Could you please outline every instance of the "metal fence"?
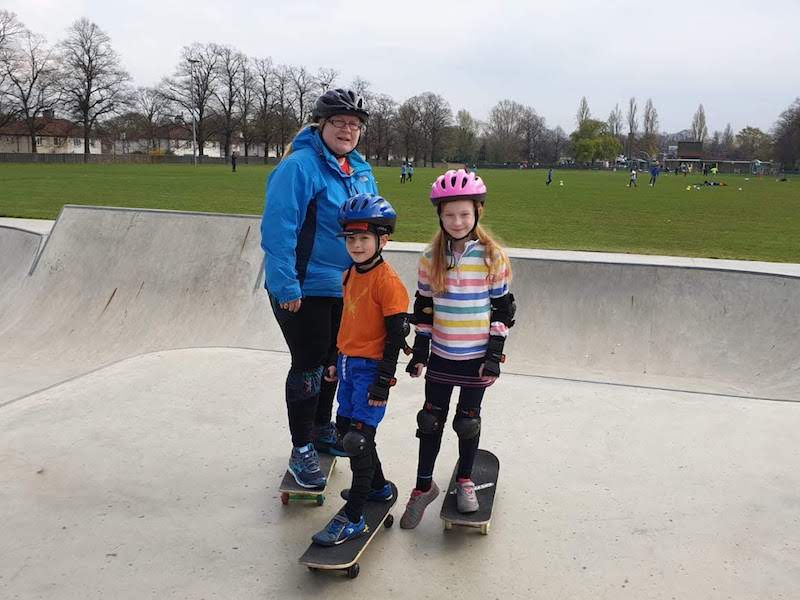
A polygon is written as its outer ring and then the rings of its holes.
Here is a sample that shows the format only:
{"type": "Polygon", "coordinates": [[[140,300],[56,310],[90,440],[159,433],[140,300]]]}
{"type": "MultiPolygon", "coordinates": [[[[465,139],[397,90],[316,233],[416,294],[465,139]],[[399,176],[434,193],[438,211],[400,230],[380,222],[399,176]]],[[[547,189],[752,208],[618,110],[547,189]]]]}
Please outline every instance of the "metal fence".
{"type": "MultiPolygon", "coordinates": [[[[36,163],[59,164],[182,164],[192,165],[193,161],[193,156],[130,154],[111,155],[107,154],[61,154],[39,153],[0,153],[0,163],[36,163]]],[[[256,165],[275,164],[277,159],[273,157],[266,159],[262,156],[239,156],[236,164],[251,164],[256,165]]],[[[198,156],[198,164],[229,164],[231,158],[198,156]]]]}

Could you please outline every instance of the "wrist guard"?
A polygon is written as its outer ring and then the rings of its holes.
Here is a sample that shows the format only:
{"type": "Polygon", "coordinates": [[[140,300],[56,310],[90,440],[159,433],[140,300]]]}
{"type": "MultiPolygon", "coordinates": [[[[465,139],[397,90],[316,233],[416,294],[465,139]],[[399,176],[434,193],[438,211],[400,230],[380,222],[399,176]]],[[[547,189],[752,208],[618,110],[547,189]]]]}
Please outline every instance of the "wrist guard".
{"type": "Polygon", "coordinates": [[[378,363],[378,373],[375,382],[369,386],[368,391],[369,398],[373,398],[377,400],[386,401],[388,400],[390,388],[396,384],[396,378],[394,377],[396,369],[396,362],[383,360],[378,363]]]}
{"type": "Polygon", "coordinates": [[[406,370],[409,374],[414,372],[417,364],[427,365],[430,351],[430,345],[431,337],[417,333],[415,336],[414,345],[412,351],[412,357],[407,366],[406,370]]]}
{"type": "Polygon", "coordinates": [[[506,338],[501,336],[490,336],[484,361],[483,376],[500,377],[500,364],[505,362],[505,356],[503,350],[506,338]]]}

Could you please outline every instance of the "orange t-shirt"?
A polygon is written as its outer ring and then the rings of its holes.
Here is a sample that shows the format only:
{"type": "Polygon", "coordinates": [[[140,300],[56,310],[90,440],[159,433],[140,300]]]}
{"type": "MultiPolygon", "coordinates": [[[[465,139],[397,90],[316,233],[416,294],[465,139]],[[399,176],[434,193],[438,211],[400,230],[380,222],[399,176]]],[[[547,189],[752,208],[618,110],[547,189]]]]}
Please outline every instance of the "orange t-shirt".
{"type": "Polygon", "coordinates": [[[383,263],[363,274],[352,268],[344,290],[344,307],[337,342],[339,352],[348,356],[360,357],[378,360],[382,360],[386,334],[384,317],[407,312],[409,303],[409,296],[401,279],[388,263],[383,263]]]}

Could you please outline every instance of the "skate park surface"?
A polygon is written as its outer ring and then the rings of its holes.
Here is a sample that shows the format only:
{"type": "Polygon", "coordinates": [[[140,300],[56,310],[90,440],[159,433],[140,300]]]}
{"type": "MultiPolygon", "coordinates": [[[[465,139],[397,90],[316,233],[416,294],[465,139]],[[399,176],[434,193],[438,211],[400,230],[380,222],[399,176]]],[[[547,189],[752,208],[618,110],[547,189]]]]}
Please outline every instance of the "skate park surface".
{"type": "MultiPolygon", "coordinates": [[[[296,563],[312,536],[340,506],[339,490],[350,485],[347,460],[337,462],[324,506],[281,504],[278,491],[290,449],[282,388],[290,360],[264,294],[258,217],[66,206],[48,235],[49,225],[0,221],[0,596],[4,598],[349,598],[353,597],[444,598],[454,596],[505,598],[794,598],[800,585],[800,460],[796,440],[800,414],[800,265],[527,250],[511,250],[518,315],[507,346],[508,362],[484,401],[481,446],[499,455],[501,466],[491,531],[487,537],[468,530],[443,531],[437,499],[416,530],[386,529],[365,550],[358,579],[306,571],[296,563]]],[[[402,368],[377,440],[385,472],[402,493],[393,512],[398,520],[414,480],[417,453],[416,414],[422,403],[423,382],[406,377],[402,368]]],[[[386,256],[413,292],[418,244],[392,244],[386,256]]],[[[457,438],[447,427],[434,478],[444,488],[457,456],[457,438]]]]}

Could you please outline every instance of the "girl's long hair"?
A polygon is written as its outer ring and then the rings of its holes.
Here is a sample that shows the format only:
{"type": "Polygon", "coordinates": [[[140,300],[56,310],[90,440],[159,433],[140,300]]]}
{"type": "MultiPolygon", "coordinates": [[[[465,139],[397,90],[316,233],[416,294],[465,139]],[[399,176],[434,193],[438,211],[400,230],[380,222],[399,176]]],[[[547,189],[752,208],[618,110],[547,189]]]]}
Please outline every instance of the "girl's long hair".
{"type": "MultiPolygon", "coordinates": [[[[432,290],[437,295],[445,293],[447,285],[447,273],[450,267],[449,259],[447,255],[448,237],[441,227],[434,237],[430,245],[432,256],[428,275],[432,290]]],[[[487,229],[481,226],[479,221],[473,235],[486,247],[486,255],[485,262],[489,269],[487,279],[491,282],[502,276],[503,272],[507,271],[507,282],[512,280],[512,269],[507,254],[487,229]]],[[[475,201],[479,219],[483,212],[483,205],[475,201]]]]}

